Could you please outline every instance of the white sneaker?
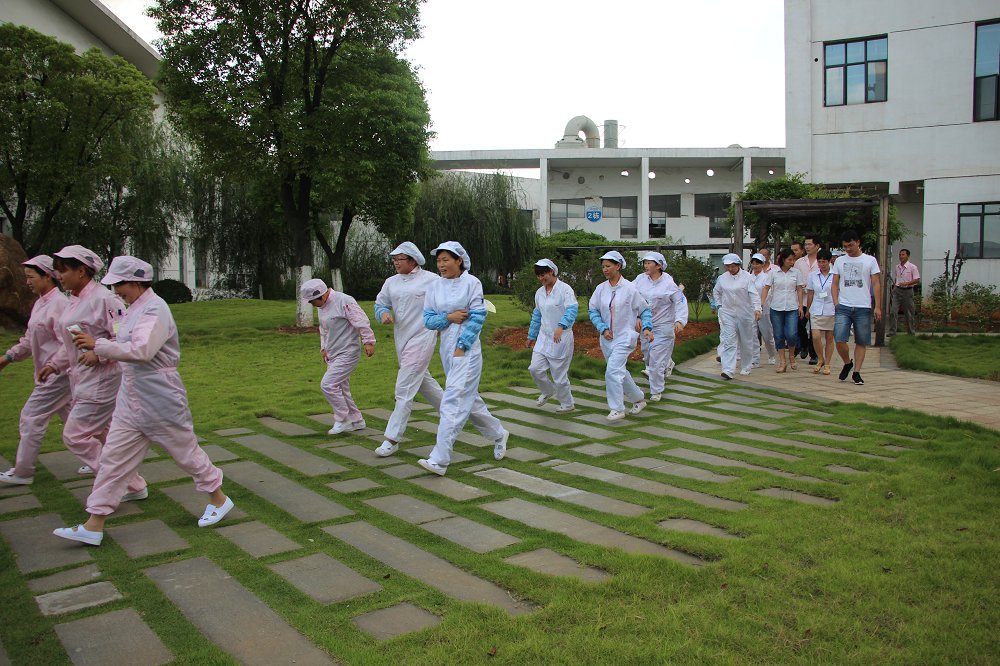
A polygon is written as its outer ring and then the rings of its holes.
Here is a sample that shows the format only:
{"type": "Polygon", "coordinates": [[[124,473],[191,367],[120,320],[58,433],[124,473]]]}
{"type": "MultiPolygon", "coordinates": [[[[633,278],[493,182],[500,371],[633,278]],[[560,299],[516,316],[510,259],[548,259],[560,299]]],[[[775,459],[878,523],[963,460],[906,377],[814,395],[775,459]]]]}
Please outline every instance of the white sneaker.
{"type": "Polygon", "coordinates": [[[424,469],[438,476],[443,476],[446,474],[447,468],[433,463],[426,459],[418,459],[418,465],[424,469]]]}
{"type": "Polygon", "coordinates": [[[349,430],[354,431],[364,430],[367,426],[365,420],[361,419],[350,424],[349,430]]]}
{"type": "Polygon", "coordinates": [[[502,460],[506,454],[507,444],[510,434],[508,431],[504,430],[500,439],[495,442],[494,451],[494,458],[498,461],[502,460]]]}
{"type": "Polygon", "coordinates": [[[198,526],[203,527],[215,524],[222,520],[234,507],[234,504],[230,497],[227,497],[223,505],[218,507],[210,503],[207,506],[202,516],[198,521],[198,526]]]}
{"type": "Polygon", "coordinates": [[[556,408],[555,413],[564,413],[573,412],[575,409],[575,405],[570,404],[568,405],[561,405],[556,408]]]}
{"type": "Polygon", "coordinates": [[[540,407],[544,405],[549,400],[554,396],[541,393],[535,401],[536,406],[540,407]]]}
{"type": "Polygon", "coordinates": [[[88,465],[83,465],[77,469],[77,473],[81,475],[94,474],[94,470],[88,465]]]}
{"type": "Polygon", "coordinates": [[[81,524],[74,527],[70,527],[56,528],[53,532],[54,535],[62,538],[83,543],[94,546],[100,546],[103,539],[103,532],[90,531],[86,529],[81,524]]]}
{"type": "Polygon", "coordinates": [[[631,408],[627,411],[629,415],[636,415],[643,411],[647,407],[647,402],[643,399],[633,404],[631,408]]]}
{"type": "Polygon", "coordinates": [[[15,485],[31,485],[33,482],[33,477],[22,477],[14,474],[15,469],[12,468],[6,472],[0,474],[0,483],[15,485]]]}
{"type": "Polygon", "coordinates": [[[387,457],[398,451],[399,445],[386,440],[374,451],[377,457],[387,457]]]}
{"type": "Polygon", "coordinates": [[[749,370],[741,370],[739,374],[743,376],[748,376],[751,374],[751,370],[747,369],[749,370]]]}
{"type": "Polygon", "coordinates": [[[625,412],[623,411],[612,410],[606,417],[606,421],[616,421],[621,420],[625,418],[625,412]]]}
{"type": "Polygon", "coordinates": [[[333,427],[328,430],[327,434],[332,435],[340,434],[344,432],[348,429],[349,425],[347,422],[341,421],[335,421],[333,427]]]}
{"type": "Polygon", "coordinates": [[[768,362],[769,365],[776,365],[777,361],[776,357],[769,357],[768,362]]]}
{"type": "Polygon", "coordinates": [[[145,487],[140,490],[132,492],[125,493],[121,498],[121,502],[127,502],[132,501],[143,500],[148,498],[148,487],[145,487]]]}
{"type": "Polygon", "coordinates": [[[751,366],[752,369],[757,369],[761,367],[761,365],[759,361],[758,362],[754,362],[751,366]]]}
{"type": "Polygon", "coordinates": [[[658,393],[657,393],[650,395],[650,400],[655,402],[659,402],[662,398],[662,394],[658,393]]]}
{"type": "Polygon", "coordinates": [[[665,371],[664,376],[667,377],[671,376],[673,371],[675,367],[675,362],[671,359],[668,364],[665,371]]]}
{"type": "Polygon", "coordinates": [[[643,368],[645,369],[641,370],[641,374],[645,375],[648,378],[650,376],[650,372],[648,368],[643,368]]]}

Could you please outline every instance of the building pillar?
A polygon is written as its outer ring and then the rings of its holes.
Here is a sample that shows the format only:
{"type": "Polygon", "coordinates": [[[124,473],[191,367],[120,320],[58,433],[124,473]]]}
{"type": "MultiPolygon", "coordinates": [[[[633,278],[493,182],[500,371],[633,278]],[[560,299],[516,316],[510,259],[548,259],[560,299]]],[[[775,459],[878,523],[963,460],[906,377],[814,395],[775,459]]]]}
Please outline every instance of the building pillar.
{"type": "Polygon", "coordinates": [[[649,237],[649,157],[642,157],[640,167],[640,191],[638,199],[637,224],[637,241],[647,241],[649,237]]]}
{"type": "Polygon", "coordinates": [[[547,158],[541,157],[539,163],[539,167],[540,171],[539,175],[540,181],[538,226],[537,231],[540,235],[547,236],[551,234],[550,223],[550,208],[548,196],[548,162],[547,158]]]}
{"type": "Polygon", "coordinates": [[[750,154],[743,156],[742,165],[742,182],[743,190],[744,192],[752,180],[752,160],[750,154]]]}

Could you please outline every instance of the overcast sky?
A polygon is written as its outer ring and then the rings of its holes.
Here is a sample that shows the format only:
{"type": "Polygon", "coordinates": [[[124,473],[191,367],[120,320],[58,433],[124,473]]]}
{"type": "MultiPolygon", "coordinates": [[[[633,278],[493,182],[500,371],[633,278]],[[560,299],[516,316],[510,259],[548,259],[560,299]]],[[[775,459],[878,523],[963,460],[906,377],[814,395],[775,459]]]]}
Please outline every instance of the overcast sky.
{"type": "MultiPolygon", "coordinates": [[[[421,13],[423,36],[406,50],[426,89],[435,134],[432,150],[552,148],[572,116],[587,115],[599,126],[607,119],[618,119],[622,147],[722,147],[736,143],[745,146],[784,147],[783,0],[609,0],[507,0],[498,3],[479,0],[426,0],[421,13]]],[[[147,0],[101,0],[150,43],[158,37],[153,21],[141,15],[147,0]]]]}

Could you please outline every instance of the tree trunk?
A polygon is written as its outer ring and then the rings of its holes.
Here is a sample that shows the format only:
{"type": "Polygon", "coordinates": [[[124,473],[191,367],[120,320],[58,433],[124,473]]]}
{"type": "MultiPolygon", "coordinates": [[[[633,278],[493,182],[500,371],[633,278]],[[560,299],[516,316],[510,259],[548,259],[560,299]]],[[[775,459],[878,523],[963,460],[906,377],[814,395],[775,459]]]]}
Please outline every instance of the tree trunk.
{"type": "Polygon", "coordinates": [[[313,310],[312,306],[301,298],[301,288],[304,283],[312,278],[312,265],[305,265],[297,268],[295,296],[297,305],[296,324],[297,327],[308,327],[313,325],[313,310]]]}

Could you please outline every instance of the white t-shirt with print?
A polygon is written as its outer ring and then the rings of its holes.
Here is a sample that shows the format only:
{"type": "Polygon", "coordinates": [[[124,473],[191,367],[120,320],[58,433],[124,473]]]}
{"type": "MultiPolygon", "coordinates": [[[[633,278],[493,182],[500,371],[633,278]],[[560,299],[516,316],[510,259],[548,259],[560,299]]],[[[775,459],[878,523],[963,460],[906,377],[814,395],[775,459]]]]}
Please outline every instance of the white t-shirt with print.
{"type": "Polygon", "coordinates": [[[838,258],[831,268],[831,272],[838,281],[839,289],[838,301],[841,305],[857,308],[872,308],[872,276],[881,273],[876,259],[870,255],[861,254],[855,258],[845,254],[838,258]]]}

